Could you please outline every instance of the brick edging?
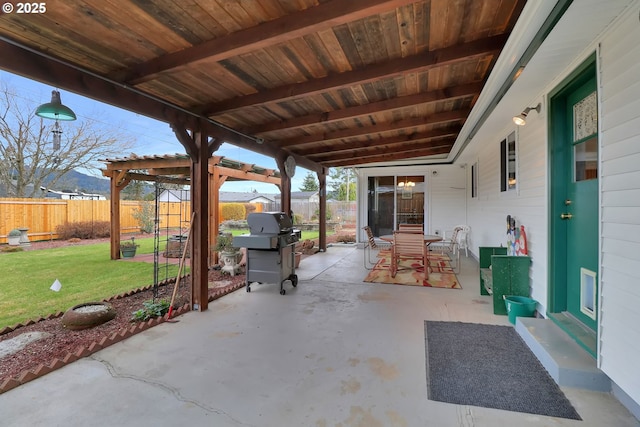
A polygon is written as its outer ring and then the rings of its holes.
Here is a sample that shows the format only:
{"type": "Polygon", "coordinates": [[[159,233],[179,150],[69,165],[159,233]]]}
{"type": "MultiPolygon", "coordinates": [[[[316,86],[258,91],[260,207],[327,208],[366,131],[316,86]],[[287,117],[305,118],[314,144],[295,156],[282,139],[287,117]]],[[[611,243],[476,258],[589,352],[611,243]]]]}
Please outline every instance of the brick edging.
{"type": "MultiPolygon", "coordinates": [[[[61,368],[77,360],[88,356],[145,330],[169,320],[166,315],[148,320],[144,322],[139,322],[126,329],[122,329],[86,346],[80,346],[72,353],[68,353],[61,359],[55,358],[32,369],[24,370],[16,377],[6,379],[0,385],[0,394],[61,368]]],[[[0,330],[0,335],[6,334],[22,327],[31,325],[45,320],[49,320],[61,317],[65,312],[59,312],[49,316],[27,321],[10,327],[6,327],[0,330]]],[[[244,284],[231,285],[216,291],[207,299],[210,302],[245,286],[244,284]]],[[[102,301],[107,302],[151,289],[153,285],[143,287],[108,298],[102,301]]],[[[172,312],[172,318],[191,311],[190,304],[187,303],[172,312]]]]}

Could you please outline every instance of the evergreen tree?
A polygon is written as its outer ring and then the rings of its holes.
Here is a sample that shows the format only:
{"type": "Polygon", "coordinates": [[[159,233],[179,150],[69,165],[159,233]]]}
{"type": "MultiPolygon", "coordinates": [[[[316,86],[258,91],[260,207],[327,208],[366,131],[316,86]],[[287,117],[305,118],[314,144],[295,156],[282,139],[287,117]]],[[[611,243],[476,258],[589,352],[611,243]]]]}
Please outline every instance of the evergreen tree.
{"type": "Polygon", "coordinates": [[[319,184],[314,174],[310,171],[305,175],[302,185],[300,187],[300,191],[318,191],[319,189],[319,184]]]}
{"type": "Polygon", "coordinates": [[[329,193],[329,197],[341,201],[356,201],[356,180],[352,168],[346,168],[338,167],[331,169],[329,176],[330,181],[329,186],[331,190],[329,193]],[[347,186],[349,195],[347,200],[347,186]]]}

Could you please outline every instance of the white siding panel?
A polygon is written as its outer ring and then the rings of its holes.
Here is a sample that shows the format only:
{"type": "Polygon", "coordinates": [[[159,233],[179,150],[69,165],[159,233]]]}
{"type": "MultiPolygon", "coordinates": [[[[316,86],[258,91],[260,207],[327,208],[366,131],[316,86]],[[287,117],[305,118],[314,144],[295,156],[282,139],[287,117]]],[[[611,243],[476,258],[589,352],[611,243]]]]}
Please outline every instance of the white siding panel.
{"type": "Polygon", "coordinates": [[[637,189],[639,185],[640,181],[640,171],[634,171],[623,174],[611,175],[602,175],[602,190],[606,192],[607,191],[624,190],[630,190],[637,189]]]}
{"type": "Polygon", "coordinates": [[[472,252],[476,254],[478,246],[495,246],[506,245],[506,216],[510,215],[516,218],[517,226],[524,225],[528,240],[528,248],[532,261],[530,273],[531,297],[540,302],[542,312],[546,312],[547,290],[547,211],[546,204],[547,196],[546,181],[547,161],[546,144],[547,136],[546,117],[542,114],[533,116],[525,127],[517,129],[517,191],[500,192],[500,141],[516,128],[509,120],[507,128],[496,131],[491,138],[484,141],[478,152],[479,178],[479,197],[468,201],[469,220],[472,228],[472,233],[470,245],[472,252]]]}
{"type": "MultiPolygon", "coordinates": [[[[622,158],[626,156],[630,153],[640,153],[640,146],[636,137],[633,136],[624,140],[618,140],[613,144],[607,145],[601,157],[604,162],[615,159],[622,158]]],[[[613,141],[612,136],[607,134],[605,137],[607,140],[611,139],[613,141]]],[[[609,171],[609,173],[614,173],[614,171],[609,171]]]]}
{"type": "Polygon", "coordinates": [[[640,290],[640,202],[640,85],[638,77],[640,73],[640,27],[638,23],[638,11],[635,7],[601,42],[601,100],[601,139],[603,166],[601,170],[602,235],[601,242],[602,251],[600,272],[601,280],[601,304],[599,360],[603,371],[625,391],[635,402],[640,402],[640,365],[636,361],[640,348],[640,290]]]}

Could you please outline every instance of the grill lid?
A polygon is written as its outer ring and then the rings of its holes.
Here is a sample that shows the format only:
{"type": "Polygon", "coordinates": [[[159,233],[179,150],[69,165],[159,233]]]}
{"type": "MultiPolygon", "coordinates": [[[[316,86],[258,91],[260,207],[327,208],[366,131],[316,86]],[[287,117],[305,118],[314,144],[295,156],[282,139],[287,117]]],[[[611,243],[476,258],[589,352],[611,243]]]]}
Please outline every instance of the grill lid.
{"type": "Polygon", "coordinates": [[[275,235],[291,233],[293,226],[290,218],[285,212],[263,212],[259,213],[252,213],[248,215],[247,220],[250,230],[251,235],[275,235]]]}

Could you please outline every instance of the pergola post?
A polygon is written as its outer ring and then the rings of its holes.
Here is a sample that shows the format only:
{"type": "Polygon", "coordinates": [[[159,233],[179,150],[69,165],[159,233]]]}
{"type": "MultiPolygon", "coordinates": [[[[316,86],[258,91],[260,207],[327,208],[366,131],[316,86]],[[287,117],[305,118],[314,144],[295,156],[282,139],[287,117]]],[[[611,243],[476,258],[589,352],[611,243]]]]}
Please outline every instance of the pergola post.
{"type": "Polygon", "coordinates": [[[110,212],[111,216],[110,227],[110,256],[112,260],[120,259],[120,231],[121,227],[120,216],[120,194],[122,190],[130,181],[130,179],[126,178],[126,173],[122,171],[116,176],[110,178],[110,212]]]}

